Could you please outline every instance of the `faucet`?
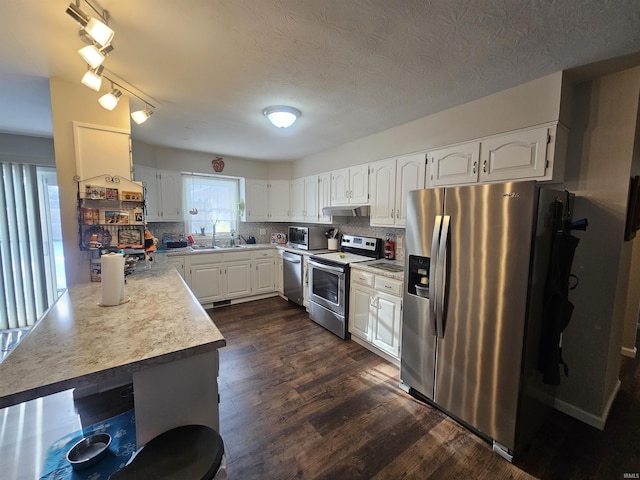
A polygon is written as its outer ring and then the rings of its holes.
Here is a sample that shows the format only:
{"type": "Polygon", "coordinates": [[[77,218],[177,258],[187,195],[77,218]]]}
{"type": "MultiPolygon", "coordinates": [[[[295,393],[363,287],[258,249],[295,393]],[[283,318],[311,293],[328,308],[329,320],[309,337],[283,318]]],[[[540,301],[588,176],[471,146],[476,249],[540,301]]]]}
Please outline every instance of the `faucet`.
{"type": "Polygon", "coordinates": [[[243,240],[245,244],[247,244],[247,240],[246,239],[243,235],[239,234],[238,233],[238,238],[242,240],[242,242],[243,240]]]}
{"type": "Polygon", "coordinates": [[[213,222],[213,228],[212,243],[212,247],[215,247],[216,245],[216,226],[217,220],[213,222]]]}

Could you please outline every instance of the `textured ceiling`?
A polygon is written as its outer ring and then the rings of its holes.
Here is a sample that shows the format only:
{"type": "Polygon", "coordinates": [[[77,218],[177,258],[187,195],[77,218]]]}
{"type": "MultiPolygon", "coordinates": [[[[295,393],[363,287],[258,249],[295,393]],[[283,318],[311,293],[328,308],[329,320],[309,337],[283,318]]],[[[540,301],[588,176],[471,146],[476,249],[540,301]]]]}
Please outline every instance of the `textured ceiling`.
{"type": "MultiPolygon", "coordinates": [[[[269,160],[296,159],[558,71],[640,51],[640,0],[433,0],[101,0],[100,5],[109,11],[115,50],[104,63],[110,74],[158,106],[148,123],[132,127],[133,138],[152,144],[232,156],[269,160]],[[302,109],[303,117],[288,130],[277,130],[260,113],[272,104],[286,104],[302,109]]],[[[0,131],[51,136],[47,77],[56,76],[77,82],[86,68],[75,50],[81,47],[77,24],[64,12],[70,0],[1,0],[0,33],[0,131]]],[[[83,0],[80,7],[90,12],[83,0]]]]}

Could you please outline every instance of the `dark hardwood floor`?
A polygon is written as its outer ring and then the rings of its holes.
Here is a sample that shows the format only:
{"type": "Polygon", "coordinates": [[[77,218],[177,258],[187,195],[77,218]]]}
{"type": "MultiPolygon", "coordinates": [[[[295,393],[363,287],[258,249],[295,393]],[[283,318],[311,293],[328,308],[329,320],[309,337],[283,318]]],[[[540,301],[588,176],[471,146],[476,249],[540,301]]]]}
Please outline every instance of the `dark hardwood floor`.
{"type": "Polygon", "coordinates": [[[640,370],[636,359],[624,359],[621,375],[622,387],[613,407],[606,429],[600,431],[556,411],[536,438],[530,450],[516,465],[512,465],[492,452],[488,444],[437,410],[414,399],[400,390],[398,369],[352,341],[343,341],[309,320],[306,310],[277,297],[208,311],[227,339],[227,347],[222,349],[219,382],[221,398],[220,411],[221,433],[227,450],[228,479],[428,479],[462,478],[467,479],[537,478],[550,479],[616,479],[640,472],[640,370]]]}

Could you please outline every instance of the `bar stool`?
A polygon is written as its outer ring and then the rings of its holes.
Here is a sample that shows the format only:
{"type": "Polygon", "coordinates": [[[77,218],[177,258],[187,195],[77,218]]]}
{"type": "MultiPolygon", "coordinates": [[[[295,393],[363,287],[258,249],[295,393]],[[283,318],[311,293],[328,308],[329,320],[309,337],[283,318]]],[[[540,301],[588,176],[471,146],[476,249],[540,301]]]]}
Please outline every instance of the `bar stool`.
{"type": "Polygon", "coordinates": [[[224,445],[221,437],[215,430],[209,427],[198,425],[188,425],[175,428],[163,433],[149,441],[133,458],[127,465],[110,476],[109,480],[160,480],[164,479],[189,480],[221,480],[226,478],[226,470],[224,466],[224,445]]]}

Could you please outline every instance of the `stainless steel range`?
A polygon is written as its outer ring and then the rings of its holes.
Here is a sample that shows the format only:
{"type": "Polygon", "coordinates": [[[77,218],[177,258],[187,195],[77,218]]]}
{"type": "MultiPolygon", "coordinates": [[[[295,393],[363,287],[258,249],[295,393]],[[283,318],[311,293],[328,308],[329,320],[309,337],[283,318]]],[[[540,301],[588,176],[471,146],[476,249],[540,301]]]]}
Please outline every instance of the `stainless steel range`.
{"type": "Polygon", "coordinates": [[[349,286],[350,264],[382,258],[382,240],[378,238],[362,237],[350,235],[342,235],[341,252],[314,255],[309,258],[309,311],[311,320],[316,322],[341,338],[346,339],[350,337],[347,326],[349,298],[349,286]]]}

